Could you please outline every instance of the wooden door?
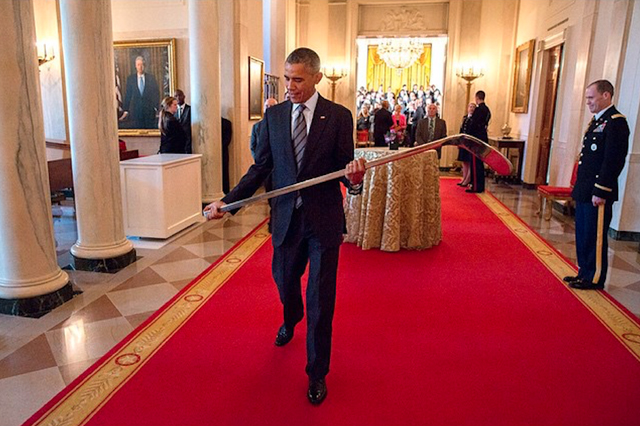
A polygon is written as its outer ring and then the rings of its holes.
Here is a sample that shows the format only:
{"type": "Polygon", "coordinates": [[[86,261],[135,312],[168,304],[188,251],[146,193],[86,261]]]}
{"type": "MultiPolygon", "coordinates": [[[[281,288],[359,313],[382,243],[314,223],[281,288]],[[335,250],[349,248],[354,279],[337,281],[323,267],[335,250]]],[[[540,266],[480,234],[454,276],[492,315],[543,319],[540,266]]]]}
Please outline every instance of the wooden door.
{"type": "Polygon", "coordinates": [[[542,121],[540,133],[540,147],[538,156],[536,177],[535,180],[536,185],[543,185],[547,183],[547,179],[551,146],[553,139],[553,131],[559,78],[561,69],[561,62],[563,45],[559,45],[548,50],[548,65],[545,77],[545,88],[543,106],[542,121]]]}

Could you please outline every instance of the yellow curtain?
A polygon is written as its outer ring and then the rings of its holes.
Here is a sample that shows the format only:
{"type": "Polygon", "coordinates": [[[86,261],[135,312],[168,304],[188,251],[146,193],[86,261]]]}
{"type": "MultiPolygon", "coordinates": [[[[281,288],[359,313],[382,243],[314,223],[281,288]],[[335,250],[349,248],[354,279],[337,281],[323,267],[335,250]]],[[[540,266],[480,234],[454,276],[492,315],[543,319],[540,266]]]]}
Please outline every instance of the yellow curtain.
{"type": "Polygon", "coordinates": [[[367,89],[376,90],[382,83],[384,91],[390,86],[396,95],[400,90],[403,84],[407,84],[407,89],[411,90],[413,84],[422,85],[426,88],[429,86],[431,65],[431,44],[424,44],[424,51],[418,60],[410,67],[400,70],[388,67],[385,62],[381,59],[377,52],[377,45],[368,45],[367,75],[367,89]]]}

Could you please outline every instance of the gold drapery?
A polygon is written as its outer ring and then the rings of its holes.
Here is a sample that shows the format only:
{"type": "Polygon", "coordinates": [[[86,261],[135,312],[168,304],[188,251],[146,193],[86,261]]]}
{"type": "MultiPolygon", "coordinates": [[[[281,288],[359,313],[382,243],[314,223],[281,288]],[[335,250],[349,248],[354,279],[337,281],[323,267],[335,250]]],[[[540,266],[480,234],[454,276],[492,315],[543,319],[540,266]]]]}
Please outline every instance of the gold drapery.
{"type": "Polygon", "coordinates": [[[411,66],[401,70],[388,67],[377,52],[378,45],[368,45],[367,73],[367,84],[370,90],[376,90],[382,84],[385,91],[390,86],[395,93],[399,92],[403,84],[407,85],[408,90],[411,90],[413,84],[422,85],[426,88],[430,85],[431,57],[431,44],[424,44],[424,51],[418,60],[411,66]]]}

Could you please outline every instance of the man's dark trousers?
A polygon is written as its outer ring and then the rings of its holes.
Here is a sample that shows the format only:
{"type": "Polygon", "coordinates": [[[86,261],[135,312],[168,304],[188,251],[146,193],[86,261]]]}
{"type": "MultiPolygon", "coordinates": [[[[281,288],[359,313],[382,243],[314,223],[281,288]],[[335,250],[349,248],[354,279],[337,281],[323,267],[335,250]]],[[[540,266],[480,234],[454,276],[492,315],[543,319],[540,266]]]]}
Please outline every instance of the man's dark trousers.
{"type": "Polygon", "coordinates": [[[304,316],[301,288],[301,279],[308,261],[309,265],[308,285],[306,293],[307,311],[307,360],[306,373],[312,379],[321,379],[328,375],[331,350],[332,322],[335,306],[337,267],[339,255],[339,245],[332,247],[324,247],[313,233],[310,226],[304,224],[304,204],[294,211],[286,237],[281,245],[274,248],[272,271],[284,309],[284,321],[288,328],[293,328],[304,316]]]}
{"type": "Polygon", "coordinates": [[[579,269],[578,277],[588,282],[592,282],[596,284],[604,285],[606,278],[608,266],[608,239],[607,234],[612,218],[612,202],[605,203],[603,207],[604,211],[604,216],[601,224],[598,223],[598,214],[599,208],[593,206],[592,202],[576,202],[575,224],[576,228],[576,244],[577,258],[579,269]],[[598,244],[598,229],[600,225],[601,240],[598,244]],[[598,263],[597,259],[600,255],[600,268],[596,267],[598,263]],[[595,276],[598,271],[600,276],[595,276]]]}

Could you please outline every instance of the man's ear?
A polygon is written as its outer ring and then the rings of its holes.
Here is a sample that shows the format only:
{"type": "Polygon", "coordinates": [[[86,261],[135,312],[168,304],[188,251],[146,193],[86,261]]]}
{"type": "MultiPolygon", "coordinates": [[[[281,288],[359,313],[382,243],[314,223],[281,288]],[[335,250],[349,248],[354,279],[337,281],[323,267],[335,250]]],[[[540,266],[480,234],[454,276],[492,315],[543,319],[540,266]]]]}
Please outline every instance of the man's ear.
{"type": "Polygon", "coordinates": [[[322,72],[319,72],[315,75],[314,80],[315,84],[317,84],[321,81],[323,77],[323,73],[322,72]]]}

